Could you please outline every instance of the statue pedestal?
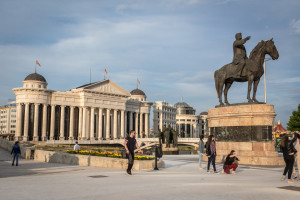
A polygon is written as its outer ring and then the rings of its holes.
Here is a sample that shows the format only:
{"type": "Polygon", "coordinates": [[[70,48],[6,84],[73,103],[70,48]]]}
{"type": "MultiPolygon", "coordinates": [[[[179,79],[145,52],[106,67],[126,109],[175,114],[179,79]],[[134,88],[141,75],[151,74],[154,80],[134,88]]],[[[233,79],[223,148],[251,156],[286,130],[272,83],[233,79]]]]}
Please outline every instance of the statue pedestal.
{"type": "Polygon", "coordinates": [[[164,155],[177,155],[179,154],[179,150],[178,147],[174,147],[174,145],[172,144],[170,144],[170,147],[166,147],[166,144],[162,144],[162,150],[164,155]]]}
{"type": "MultiPolygon", "coordinates": [[[[275,144],[272,138],[272,127],[274,119],[276,115],[273,105],[265,104],[244,104],[242,105],[238,105],[221,107],[210,109],[208,111],[208,125],[210,129],[210,133],[215,136],[216,140],[217,155],[216,162],[223,162],[232,149],[237,151],[239,159],[240,159],[239,164],[255,165],[262,165],[275,166],[284,165],[283,158],[278,156],[278,152],[275,151],[275,144]]],[[[207,157],[205,155],[203,159],[207,161],[207,157]]]]}

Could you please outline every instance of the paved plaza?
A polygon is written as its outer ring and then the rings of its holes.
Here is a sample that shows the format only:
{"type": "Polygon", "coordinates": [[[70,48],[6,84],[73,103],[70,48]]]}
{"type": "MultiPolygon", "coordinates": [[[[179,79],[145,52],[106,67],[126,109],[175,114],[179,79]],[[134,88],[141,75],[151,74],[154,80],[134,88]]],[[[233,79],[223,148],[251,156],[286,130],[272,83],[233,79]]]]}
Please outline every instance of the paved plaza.
{"type": "MultiPolygon", "coordinates": [[[[214,199],[260,199],[264,200],[287,199],[299,199],[300,195],[300,182],[296,180],[294,184],[289,184],[279,181],[284,167],[270,168],[266,167],[240,166],[236,175],[206,173],[206,171],[198,171],[198,156],[192,155],[164,156],[163,158],[166,164],[166,168],[155,171],[151,170],[141,171],[134,171],[132,176],[128,175],[122,170],[74,166],[60,164],[44,163],[21,159],[18,167],[11,165],[11,155],[6,151],[0,148],[0,200],[30,199],[57,200],[67,200],[112,199],[162,199],[166,200],[183,199],[203,199],[207,200],[214,199]]],[[[217,170],[221,171],[221,165],[217,165],[217,170]]]]}

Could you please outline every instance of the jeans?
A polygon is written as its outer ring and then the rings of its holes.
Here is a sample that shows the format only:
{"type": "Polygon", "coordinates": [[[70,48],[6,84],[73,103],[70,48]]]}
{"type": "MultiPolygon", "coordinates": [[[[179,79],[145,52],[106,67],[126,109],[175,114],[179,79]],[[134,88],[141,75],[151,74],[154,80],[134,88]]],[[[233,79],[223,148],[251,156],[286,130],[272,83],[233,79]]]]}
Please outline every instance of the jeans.
{"type": "Polygon", "coordinates": [[[295,160],[294,155],[289,155],[285,157],[284,156],[284,160],[286,164],[286,167],[285,167],[283,175],[285,176],[287,173],[288,171],[288,179],[291,179],[291,177],[293,170],[294,162],[295,160]]]}
{"type": "Polygon", "coordinates": [[[198,151],[199,157],[199,168],[202,168],[202,163],[203,155],[200,154],[202,153],[198,151]]]}
{"type": "Polygon", "coordinates": [[[211,155],[208,159],[208,163],[207,168],[208,172],[210,168],[210,164],[212,161],[212,164],[215,172],[216,170],[215,162],[216,156],[214,153],[213,155],[211,155]]]}
{"type": "Polygon", "coordinates": [[[128,155],[128,166],[127,171],[131,171],[132,168],[134,163],[134,154],[130,152],[128,155]]]}
{"type": "Polygon", "coordinates": [[[14,165],[14,161],[16,160],[16,164],[18,167],[18,163],[19,153],[15,154],[14,152],[13,156],[12,165],[14,165]]]}

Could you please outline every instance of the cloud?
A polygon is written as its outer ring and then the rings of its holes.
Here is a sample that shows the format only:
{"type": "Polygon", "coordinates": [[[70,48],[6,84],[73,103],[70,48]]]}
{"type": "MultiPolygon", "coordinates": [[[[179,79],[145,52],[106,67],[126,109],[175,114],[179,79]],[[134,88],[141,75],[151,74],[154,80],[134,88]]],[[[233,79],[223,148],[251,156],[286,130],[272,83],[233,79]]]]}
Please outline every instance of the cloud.
{"type": "Polygon", "coordinates": [[[299,34],[300,34],[300,19],[296,20],[297,19],[293,19],[291,22],[291,26],[294,32],[294,33],[299,34]]]}

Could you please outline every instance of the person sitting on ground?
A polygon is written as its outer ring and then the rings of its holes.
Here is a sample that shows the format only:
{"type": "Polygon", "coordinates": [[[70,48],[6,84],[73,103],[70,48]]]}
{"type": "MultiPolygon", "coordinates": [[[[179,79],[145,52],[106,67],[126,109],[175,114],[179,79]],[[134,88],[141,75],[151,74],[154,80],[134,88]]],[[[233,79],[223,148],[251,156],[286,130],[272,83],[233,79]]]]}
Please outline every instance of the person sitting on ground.
{"type": "Polygon", "coordinates": [[[236,153],[235,150],[231,150],[230,154],[228,154],[224,163],[223,169],[225,173],[230,174],[230,169],[233,169],[232,174],[235,174],[236,168],[237,170],[238,164],[235,162],[240,160],[236,157],[236,153]]]}
{"type": "Polygon", "coordinates": [[[76,140],[74,147],[74,151],[80,151],[80,146],[79,146],[77,141],[76,140]]]}

